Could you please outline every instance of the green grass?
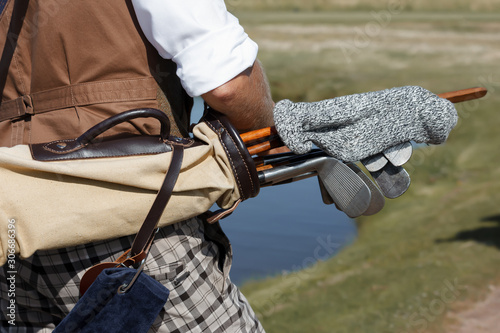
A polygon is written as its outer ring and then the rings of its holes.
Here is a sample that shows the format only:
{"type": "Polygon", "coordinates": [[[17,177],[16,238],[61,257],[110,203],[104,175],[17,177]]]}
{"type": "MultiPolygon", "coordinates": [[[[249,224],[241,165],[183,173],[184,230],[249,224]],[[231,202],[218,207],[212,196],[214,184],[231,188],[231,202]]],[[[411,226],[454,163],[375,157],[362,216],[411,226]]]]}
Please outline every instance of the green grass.
{"type": "MultiPolygon", "coordinates": [[[[375,14],[383,15],[383,10],[371,11],[355,11],[339,12],[333,11],[311,12],[295,12],[267,10],[265,11],[237,10],[234,11],[239,19],[246,25],[271,23],[274,24],[286,24],[291,22],[299,24],[319,24],[324,23],[329,24],[333,23],[352,24],[364,23],[374,19],[375,14]]],[[[453,10],[445,13],[439,12],[403,12],[391,15],[391,22],[429,22],[444,25],[448,28],[457,22],[476,21],[498,21],[500,11],[489,11],[485,13],[472,12],[468,11],[464,12],[453,10]],[[444,15],[446,18],[446,22],[441,22],[444,15]]]]}
{"type": "Polygon", "coordinates": [[[250,1],[236,0],[227,0],[226,3],[229,9],[246,10],[284,10],[297,12],[310,11],[350,11],[385,10],[393,8],[399,10],[410,11],[439,11],[446,12],[453,11],[476,12],[488,12],[500,10],[500,1],[496,0],[478,0],[474,1],[460,0],[443,0],[439,1],[427,0],[412,1],[408,0],[377,1],[371,0],[310,0],[306,1],[298,0],[254,0],[250,1]]]}
{"type": "Polygon", "coordinates": [[[498,26],[488,15],[463,21],[443,15],[440,20],[421,20],[417,13],[414,19],[393,21],[348,61],[339,47],[315,47],[329,41],[353,38],[355,27],[364,27],[366,21],[349,24],[344,35],[335,32],[346,27],[344,23],[311,22],[311,17],[289,22],[284,30],[276,29],[286,23],[265,23],[263,28],[250,18],[242,21],[251,35],[262,45],[260,56],[267,70],[275,99],[316,100],[346,94],[411,84],[420,85],[437,93],[475,86],[486,86],[491,92],[480,102],[469,102],[458,106],[460,122],[444,146],[419,148],[406,166],[412,178],[410,190],[400,198],[388,201],[383,211],[375,216],[358,219],[359,239],[337,256],[306,270],[260,281],[250,282],[243,286],[243,291],[258,314],[267,332],[398,332],[443,332],[452,320],[446,315],[463,308],[487,293],[489,284],[500,284],[500,133],[500,73],[498,69],[500,45],[494,40],[498,26]],[[460,288],[456,290],[456,295],[442,292],[451,283],[456,282],[460,288]],[[285,42],[292,37],[294,42],[283,49],[274,46],[285,42]],[[299,27],[296,32],[289,33],[295,25],[299,27]],[[325,26],[333,28],[323,32],[325,26]]]}

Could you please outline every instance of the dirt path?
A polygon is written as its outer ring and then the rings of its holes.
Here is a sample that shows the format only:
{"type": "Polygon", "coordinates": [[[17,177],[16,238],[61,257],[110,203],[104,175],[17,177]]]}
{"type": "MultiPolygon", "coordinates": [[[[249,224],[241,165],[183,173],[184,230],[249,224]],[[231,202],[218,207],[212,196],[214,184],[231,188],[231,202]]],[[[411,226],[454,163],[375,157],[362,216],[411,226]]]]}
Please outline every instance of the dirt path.
{"type": "Polygon", "coordinates": [[[484,300],[475,304],[468,310],[448,315],[449,318],[456,322],[456,324],[451,325],[448,331],[451,333],[496,333],[500,331],[500,288],[498,287],[493,289],[489,296],[484,300]]]}

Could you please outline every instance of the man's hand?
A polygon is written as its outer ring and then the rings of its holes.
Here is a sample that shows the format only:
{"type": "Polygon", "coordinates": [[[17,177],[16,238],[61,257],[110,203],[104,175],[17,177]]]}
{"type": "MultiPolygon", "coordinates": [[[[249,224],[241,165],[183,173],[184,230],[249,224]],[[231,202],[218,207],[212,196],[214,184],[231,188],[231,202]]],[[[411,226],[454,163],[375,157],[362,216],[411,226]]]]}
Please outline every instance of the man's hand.
{"type": "Polygon", "coordinates": [[[273,116],[274,103],[272,99],[268,83],[260,63],[256,61],[253,66],[249,68],[228,82],[202,95],[206,103],[216,110],[227,115],[229,119],[236,128],[241,131],[247,131],[274,125],[273,116]]]}

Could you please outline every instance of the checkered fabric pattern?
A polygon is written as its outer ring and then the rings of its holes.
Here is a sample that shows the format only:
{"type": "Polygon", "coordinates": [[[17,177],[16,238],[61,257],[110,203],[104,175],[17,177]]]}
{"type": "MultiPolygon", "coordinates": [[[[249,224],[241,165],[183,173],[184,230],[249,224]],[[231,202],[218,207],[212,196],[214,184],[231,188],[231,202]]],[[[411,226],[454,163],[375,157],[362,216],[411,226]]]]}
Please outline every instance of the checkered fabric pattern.
{"type": "MultiPolygon", "coordinates": [[[[265,332],[245,298],[235,285],[231,283],[228,275],[232,258],[232,253],[229,241],[218,224],[211,225],[199,219],[195,218],[160,229],[148,257],[144,271],[167,287],[170,291],[169,299],[149,332],[265,332]]],[[[56,250],[38,252],[33,256],[25,260],[18,260],[17,265],[15,301],[17,305],[16,316],[16,327],[6,324],[6,308],[8,304],[7,285],[7,267],[0,268],[0,315],[2,322],[1,332],[51,332],[54,328],[69,312],[78,300],[79,290],[79,282],[86,269],[100,262],[113,261],[132,245],[133,236],[113,240],[56,250]]]]}

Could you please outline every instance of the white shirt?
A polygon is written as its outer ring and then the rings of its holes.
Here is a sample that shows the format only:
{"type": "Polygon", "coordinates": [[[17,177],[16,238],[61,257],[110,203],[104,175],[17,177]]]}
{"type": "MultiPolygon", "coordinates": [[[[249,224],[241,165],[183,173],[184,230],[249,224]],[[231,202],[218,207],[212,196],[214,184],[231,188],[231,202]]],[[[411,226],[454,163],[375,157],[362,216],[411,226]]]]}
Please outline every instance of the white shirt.
{"type": "Polygon", "coordinates": [[[258,48],[256,43],[251,40],[240,25],[238,19],[228,12],[223,0],[132,0],[133,5],[140,25],[145,35],[163,58],[172,59],[177,65],[177,74],[181,80],[182,85],[190,96],[199,96],[218,87],[227,82],[248,68],[252,66],[257,57],[258,48]]]}

